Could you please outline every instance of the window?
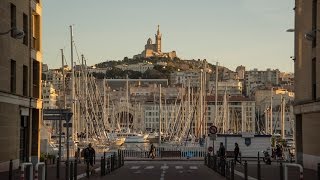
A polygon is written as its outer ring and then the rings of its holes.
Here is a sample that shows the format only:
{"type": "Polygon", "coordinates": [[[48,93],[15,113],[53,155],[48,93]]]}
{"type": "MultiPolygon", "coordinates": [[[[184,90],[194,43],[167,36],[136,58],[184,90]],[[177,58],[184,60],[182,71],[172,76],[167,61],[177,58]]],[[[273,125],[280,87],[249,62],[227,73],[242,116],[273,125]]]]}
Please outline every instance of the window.
{"type": "MultiPolygon", "coordinates": [[[[15,5],[11,3],[11,17],[10,15],[11,21],[11,28],[16,28],[16,6],[15,5]]],[[[11,31],[11,36],[14,37],[13,31],[11,31]]]]}
{"type": "Polygon", "coordinates": [[[312,9],[312,30],[314,30],[315,35],[312,42],[312,46],[313,48],[316,47],[316,39],[317,35],[316,37],[317,30],[316,32],[317,26],[317,0],[313,0],[312,9]]]}
{"type": "Polygon", "coordinates": [[[11,64],[10,79],[10,90],[12,93],[16,93],[16,61],[12,60],[11,59],[11,64]]]}
{"type": "Polygon", "coordinates": [[[24,65],[23,66],[23,95],[25,96],[29,95],[27,94],[28,92],[28,67],[24,65]]]}
{"type": "Polygon", "coordinates": [[[38,98],[40,97],[40,82],[39,84],[40,78],[40,65],[38,61],[34,60],[33,61],[33,70],[32,68],[33,76],[33,97],[38,98]]]}
{"type": "Polygon", "coordinates": [[[23,30],[25,34],[23,38],[23,44],[28,45],[28,16],[25,14],[23,14],[23,30]]]}
{"type": "Polygon", "coordinates": [[[316,94],[317,90],[316,81],[317,80],[316,77],[317,72],[316,71],[316,58],[313,58],[312,61],[311,73],[312,73],[311,77],[312,81],[312,99],[315,100],[316,100],[316,94]]]}

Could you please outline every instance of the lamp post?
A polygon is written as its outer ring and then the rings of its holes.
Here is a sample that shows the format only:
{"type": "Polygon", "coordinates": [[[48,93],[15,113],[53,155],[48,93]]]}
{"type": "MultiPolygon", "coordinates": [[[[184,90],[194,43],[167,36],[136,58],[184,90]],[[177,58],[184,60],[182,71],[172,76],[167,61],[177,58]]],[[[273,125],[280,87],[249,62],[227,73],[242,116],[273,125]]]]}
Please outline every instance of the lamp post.
{"type": "Polygon", "coordinates": [[[15,27],[14,27],[9,30],[5,32],[0,32],[0,35],[5,35],[11,32],[13,33],[13,37],[16,39],[22,39],[25,35],[25,33],[23,31],[19,30],[15,27]]]}

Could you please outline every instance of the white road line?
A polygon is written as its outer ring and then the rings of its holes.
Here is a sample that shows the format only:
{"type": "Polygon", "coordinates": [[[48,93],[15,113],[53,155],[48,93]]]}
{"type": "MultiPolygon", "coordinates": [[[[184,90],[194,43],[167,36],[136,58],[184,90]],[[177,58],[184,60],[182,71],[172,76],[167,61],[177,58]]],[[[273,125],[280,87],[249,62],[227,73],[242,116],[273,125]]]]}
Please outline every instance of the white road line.
{"type": "Polygon", "coordinates": [[[141,167],[139,166],[133,166],[129,169],[139,169],[141,167]]]}
{"type": "MultiPolygon", "coordinates": [[[[241,172],[234,170],[234,173],[239,176],[243,178],[244,178],[244,174],[241,172]]],[[[257,179],[250,176],[248,176],[248,180],[257,180],[257,179]]]]}
{"type": "Polygon", "coordinates": [[[183,169],[183,166],[175,166],[176,169],[183,169]]]}
{"type": "Polygon", "coordinates": [[[155,167],[153,166],[148,166],[143,169],[153,169],[155,167]]]}
{"type": "Polygon", "coordinates": [[[140,170],[133,172],[137,174],[140,173],[142,172],[140,170]]]}
{"type": "Polygon", "coordinates": [[[170,167],[165,165],[163,167],[162,165],[160,169],[168,169],[170,167]]]}
{"type": "Polygon", "coordinates": [[[196,166],[191,166],[188,168],[193,169],[198,169],[198,167],[196,166]]]}

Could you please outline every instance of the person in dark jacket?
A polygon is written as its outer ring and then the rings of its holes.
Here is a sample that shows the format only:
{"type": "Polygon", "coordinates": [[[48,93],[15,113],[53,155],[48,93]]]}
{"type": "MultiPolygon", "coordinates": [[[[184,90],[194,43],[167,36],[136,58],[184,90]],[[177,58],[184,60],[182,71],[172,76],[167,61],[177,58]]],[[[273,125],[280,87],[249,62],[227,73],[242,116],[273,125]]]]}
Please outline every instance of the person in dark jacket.
{"type": "Polygon", "coordinates": [[[240,150],[238,144],[239,143],[235,143],[234,154],[234,159],[235,165],[238,161],[239,163],[240,164],[241,164],[240,160],[238,160],[238,158],[240,154],[240,150]]]}
{"type": "Polygon", "coordinates": [[[89,143],[87,148],[86,148],[82,151],[84,151],[84,159],[88,167],[90,165],[92,169],[93,167],[93,165],[95,161],[95,152],[94,148],[93,148],[91,143],[89,143]]]}
{"type": "Polygon", "coordinates": [[[225,148],[222,142],[220,142],[220,146],[218,152],[218,156],[222,159],[226,158],[225,157],[225,148]]]}

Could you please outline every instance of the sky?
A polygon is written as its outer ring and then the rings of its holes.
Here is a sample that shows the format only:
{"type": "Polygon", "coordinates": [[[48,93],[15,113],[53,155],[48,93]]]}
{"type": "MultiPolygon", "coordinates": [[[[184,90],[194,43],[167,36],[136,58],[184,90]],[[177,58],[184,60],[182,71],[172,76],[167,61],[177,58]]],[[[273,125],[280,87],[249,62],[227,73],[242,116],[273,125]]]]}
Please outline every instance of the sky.
{"type": "Polygon", "coordinates": [[[43,17],[43,62],[51,68],[61,67],[61,56],[60,49],[64,49],[65,57],[70,66],[70,25],[73,25],[74,43],[75,41],[74,61],[79,62],[79,57],[82,53],[87,60],[87,64],[91,65],[109,60],[121,60],[125,57],[131,57],[142,52],[149,36],[154,41],[154,35],[159,24],[162,35],[162,52],[169,52],[175,50],[181,59],[204,59],[213,64],[218,63],[234,71],[237,66],[242,65],[248,70],[255,68],[262,70],[269,68],[287,72],[293,72],[293,62],[290,58],[293,54],[294,34],[285,31],[294,27],[294,0],[170,0],[49,0],[45,0],[42,7],[43,17]]]}

